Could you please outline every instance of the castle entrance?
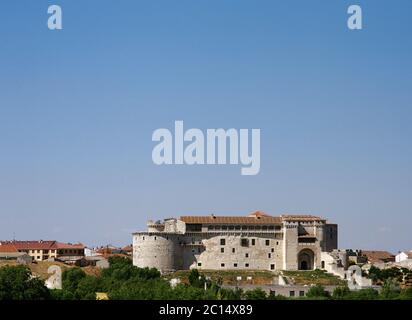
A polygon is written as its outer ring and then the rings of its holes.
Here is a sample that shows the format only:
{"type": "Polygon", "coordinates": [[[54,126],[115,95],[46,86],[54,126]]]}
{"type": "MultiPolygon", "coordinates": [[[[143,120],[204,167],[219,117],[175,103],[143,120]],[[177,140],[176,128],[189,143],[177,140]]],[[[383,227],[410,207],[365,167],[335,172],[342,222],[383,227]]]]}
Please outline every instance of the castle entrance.
{"type": "Polygon", "coordinates": [[[298,255],[298,269],[301,270],[313,270],[314,268],[314,258],[315,256],[313,251],[309,249],[304,249],[300,251],[298,255]]]}

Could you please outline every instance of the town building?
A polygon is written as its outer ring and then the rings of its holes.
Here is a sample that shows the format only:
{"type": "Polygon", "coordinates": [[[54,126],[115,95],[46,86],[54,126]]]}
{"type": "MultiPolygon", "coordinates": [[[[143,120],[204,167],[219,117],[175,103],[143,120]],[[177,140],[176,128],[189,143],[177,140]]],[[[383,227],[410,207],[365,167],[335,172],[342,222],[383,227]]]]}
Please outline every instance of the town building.
{"type": "Polygon", "coordinates": [[[309,215],[291,215],[271,216],[259,211],[246,216],[183,216],[178,219],[174,218],[154,222],[149,220],[147,231],[133,233],[133,265],[140,267],[154,267],[163,272],[170,272],[175,270],[195,268],[212,270],[231,269],[292,270],[309,270],[322,267],[321,252],[329,252],[337,248],[338,234],[338,228],[336,224],[331,224],[321,217],[309,215]]]}
{"type": "Polygon", "coordinates": [[[375,265],[377,265],[391,262],[395,262],[395,255],[387,251],[371,250],[361,250],[362,255],[366,258],[368,263],[375,265]]]}
{"type": "Polygon", "coordinates": [[[400,262],[408,260],[412,260],[412,251],[401,251],[403,252],[399,252],[395,257],[395,262],[399,263],[400,262]]]}
{"type": "Polygon", "coordinates": [[[55,259],[69,264],[74,263],[78,260],[84,257],[84,245],[79,243],[79,244],[64,243],[56,241],[45,241],[41,240],[35,241],[20,241],[14,240],[12,241],[0,241],[0,252],[7,249],[10,252],[20,252],[25,253],[32,257],[33,261],[42,261],[51,259],[55,259]]]}

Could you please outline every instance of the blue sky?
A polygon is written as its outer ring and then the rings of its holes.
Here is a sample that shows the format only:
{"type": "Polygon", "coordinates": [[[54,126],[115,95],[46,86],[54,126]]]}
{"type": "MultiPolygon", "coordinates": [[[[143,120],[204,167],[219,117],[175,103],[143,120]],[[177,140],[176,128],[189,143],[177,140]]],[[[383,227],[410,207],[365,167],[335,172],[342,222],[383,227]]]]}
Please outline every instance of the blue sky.
{"type": "Polygon", "coordinates": [[[131,231],[145,229],[146,220],[184,215],[244,215],[257,209],[275,215],[287,212],[322,215],[339,224],[340,247],[389,250],[412,249],[410,233],[412,200],[411,104],[412,86],[411,1],[252,1],[232,0],[188,1],[31,1],[2,1],[0,5],[0,239],[55,239],[96,245],[110,243],[121,245],[131,242],[131,231]],[[261,128],[261,170],[258,176],[241,176],[238,166],[155,166],[151,160],[153,130],[164,127],[172,129],[175,120],[183,120],[187,128],[261,128]],[[351,31],[346,27],[347,9],[350,4],[361,4],[364,13],[362,31],[351,31]],[[63,31],[47,30],[47,6],[58,3],[63,8],[63,31]]]}

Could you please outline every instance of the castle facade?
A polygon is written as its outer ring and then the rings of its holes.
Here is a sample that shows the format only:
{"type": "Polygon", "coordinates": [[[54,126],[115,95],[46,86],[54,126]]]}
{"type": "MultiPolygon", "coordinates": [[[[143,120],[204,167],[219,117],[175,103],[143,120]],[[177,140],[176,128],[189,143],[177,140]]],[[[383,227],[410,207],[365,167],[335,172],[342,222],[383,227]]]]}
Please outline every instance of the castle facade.
{"type": "Polygon", "coordinates": [[[133,232],[133,265],[140,267],[154,267],[163,272],[196,268],[210,270],[248,269],[253,270],[309,270],[319,268],[324,268],[324,263],[321,259],[321,252],[329,252],[337,248],[337,241],[338,229],[336,224],[331,224],[321,217],[309,215],[290,215],[270,216],[262,212],[256,212],[246,216],[183,216],[178,219],[173,218],[155,222],[149,220],[147,232],[133,232]]]}

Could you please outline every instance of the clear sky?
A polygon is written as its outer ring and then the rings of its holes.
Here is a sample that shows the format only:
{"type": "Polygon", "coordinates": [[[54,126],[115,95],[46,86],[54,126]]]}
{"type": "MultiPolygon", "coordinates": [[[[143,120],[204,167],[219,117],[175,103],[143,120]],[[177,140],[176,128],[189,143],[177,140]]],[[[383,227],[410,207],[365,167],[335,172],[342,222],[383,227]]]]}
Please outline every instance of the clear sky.
{"type": "Polygon", "coordinates": [[[0,3],[0,239],[53,239],[97,245],[106,244],[124,245],[131,242],[131,231],[146,229],[146,220],[185,215],[245,215],[254,210],[262,210],[270,214],[303,213],[319,215],[339,224],[340,248],[351,248],[400,250],[411,249],[412,201],[412,58],[412,4],[410,0],[361,1],[325,0],[301,1],[187,0],[165,1],[55,1],[7,1],[0,3]],[[241,176],[239,166],[155,166],[151,160],[153,130],[164,127],[172,129],[175,120],[183,120],[187,128],[261,128],[261,170],[258,176],[241,176]],[[361,4],[363,11],[363,31],[351,31],[346,27],[347,9],[350,4],[361,4]],[[63,8],[63,31],[47,30],[47,6],[58,3],[63,8]]]}

